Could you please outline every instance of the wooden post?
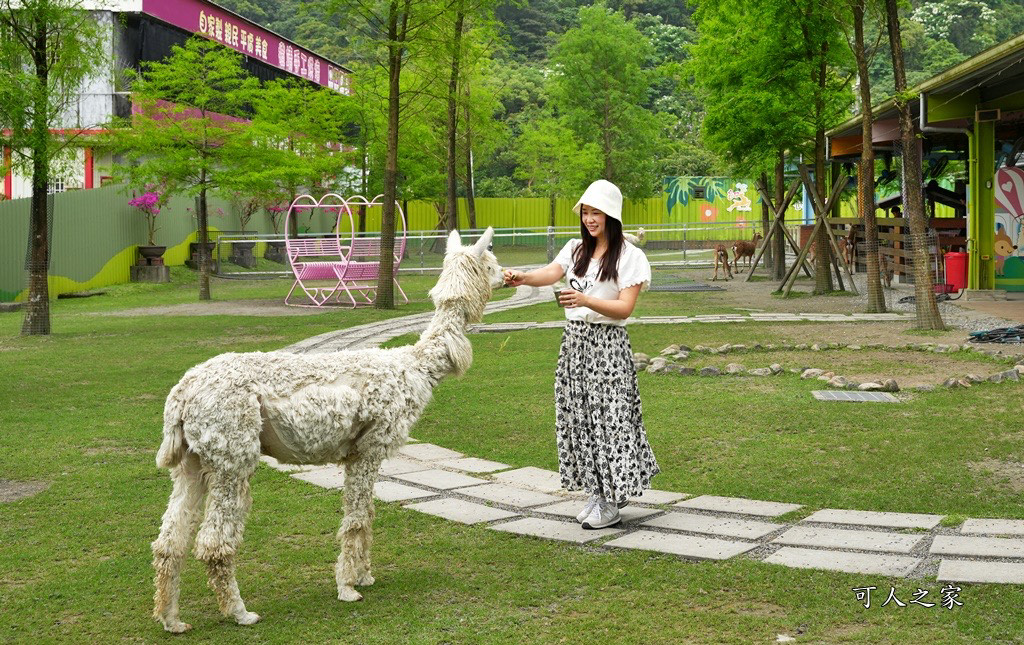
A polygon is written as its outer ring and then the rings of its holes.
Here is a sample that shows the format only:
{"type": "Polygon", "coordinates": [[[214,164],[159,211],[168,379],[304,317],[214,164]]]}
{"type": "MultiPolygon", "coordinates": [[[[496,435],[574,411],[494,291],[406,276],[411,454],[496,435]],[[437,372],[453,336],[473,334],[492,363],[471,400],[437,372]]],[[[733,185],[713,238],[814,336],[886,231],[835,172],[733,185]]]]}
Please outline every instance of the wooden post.
{"type": "MultiPolygon", "coordinates": [[[[800,179],[795,179],[784,198],[778,206],[774,205],[765,184],[759,180],[755,182],[755,186],[762,198],[776,214],[770,229],[754,259],[750,270],[745,281],[749,282],[761,258],[768,246],[768,242],[778,230],[789,242],[795,253],[799,254],[799,246],[786,229],[784,223],[785,212],[800,185],[800,179]]],[[[812,276],[809,270],[805,264],[803,269],[807,275],[812,276]]],[[[777,261],[784,262],[784,256],[777,261]]]]}

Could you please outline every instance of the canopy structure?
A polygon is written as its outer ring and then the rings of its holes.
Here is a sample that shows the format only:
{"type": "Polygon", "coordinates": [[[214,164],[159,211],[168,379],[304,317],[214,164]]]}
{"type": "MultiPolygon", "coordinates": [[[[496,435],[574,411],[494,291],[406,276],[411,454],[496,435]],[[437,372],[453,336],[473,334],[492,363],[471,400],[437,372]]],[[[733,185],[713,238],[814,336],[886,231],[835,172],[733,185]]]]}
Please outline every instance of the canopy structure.
{"type": "MultiPolygon", "coordinates": [[[[1015,168],[1024,143],[1024,33],[943,72],[913,88],[918,98],[911,104],[926,174],[956,159],[967,163],[967,179],[953,191],[932,189],[929,199],[966,208],[968,225],[968,289],[1024,291],[1024,234],[1022,204],[1024,185],[1015,183],[1015,177],[1024,175],[1015,168]]],[[[891,98],[873,109],[872,146],[880,159],[899,153],[900,136],[897,109],[891,98]]],[[[837,162],[857,162],[862,144],[860,117],[856,117],[827,132],[830,159],[837,162]]]]}

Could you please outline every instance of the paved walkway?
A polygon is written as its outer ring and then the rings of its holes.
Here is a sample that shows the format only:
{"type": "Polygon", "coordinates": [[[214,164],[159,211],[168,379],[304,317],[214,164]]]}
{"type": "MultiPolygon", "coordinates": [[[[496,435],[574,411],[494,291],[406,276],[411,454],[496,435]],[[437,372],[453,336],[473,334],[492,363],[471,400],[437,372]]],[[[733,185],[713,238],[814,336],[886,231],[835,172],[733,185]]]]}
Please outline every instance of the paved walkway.
{"type": "MultiPolygon", "coordinates": [[[[403,503],[403,507],[465,524],[484,524],[493,530],[589,545],[604,549],[637,549],[661,552],[695,560],[720,560],[741,557],[792,567],[954,582],[1024,583],[1024,520],[969,519],[957,528],[942,527],[940,515],[821,509],[796,522],[777,519],[804,507],[796,504],[658,490],[647,491],[622,510],[623,523],[613,528],[585,532],[574,518],[584,501],[579,494],[562,490],[558,473],[532,467],[513,469],[509,465],[465,455],[443,447],[410,439],[398,456],[383,463],[374,496],[383,501],[403,503]]],[[[432,314],[425,313],[368,324],[318,336],[289,347],[289,351],[320,352],[376,345],[399,335],[422,330],[432,314]]],[[[898,313],[876,317],[809,314],[753,314],[749,316],[716,316],[639,318],[634,323],[723,322],[730,320],[787,320],[902,320],[898,313]]],[[[286,466],[264,456],[265,463],[309,483],[329,489],[344,487],[344,468],[337,466],[286,466]]],[[[488,304],[487,313],[551,300],[550,289],[521,288],[513,298],[488,304]]],[[[474,326],[479,331],[500,331],[561,326],[560,322],[474,326]]]]}

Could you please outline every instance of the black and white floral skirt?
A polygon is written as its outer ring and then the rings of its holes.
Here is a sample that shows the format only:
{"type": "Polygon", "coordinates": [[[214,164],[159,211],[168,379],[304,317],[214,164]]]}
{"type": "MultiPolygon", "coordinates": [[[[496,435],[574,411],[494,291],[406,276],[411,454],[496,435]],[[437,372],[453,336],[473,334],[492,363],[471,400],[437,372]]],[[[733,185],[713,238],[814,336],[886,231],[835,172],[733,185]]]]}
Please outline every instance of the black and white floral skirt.
{"type": "Polygon", "coordinates": [[[566,490],[580,490],[604,496],[606,500],[620,502],[649,488],[651,478],[660,472],[646,435],[631,348],[625,327],[568,320],[562,340],[555,381],[556,435],[561,483],[566,490]]]}

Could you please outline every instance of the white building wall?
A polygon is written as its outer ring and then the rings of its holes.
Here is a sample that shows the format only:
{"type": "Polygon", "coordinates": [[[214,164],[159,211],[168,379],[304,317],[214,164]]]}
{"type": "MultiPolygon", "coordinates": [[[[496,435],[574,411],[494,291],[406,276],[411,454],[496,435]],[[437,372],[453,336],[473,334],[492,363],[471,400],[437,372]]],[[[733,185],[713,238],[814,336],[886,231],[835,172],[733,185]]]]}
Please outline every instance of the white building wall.
{"type": "MultiPolygon", "coordinates": [[[[67,151],[67,157],[51,166],[51,186],[59,192],[85,188],[85,148],[72,148],[67,151]]],[[[17,168],[12,170],[12,199],[32,197],[32,182],[30,169],[23,174],[17,168]]]]}
{"type": "Polygon", "coordinates": [[[111,11],[94,11],[93,16],[100,27],[103,43],[97,55],[101,63],[94,75],[83,82],[80,92],[61,116],[55,127],[61,129],[92,129],[99,128],[110,121],[113,114],[113,93],[115,89],[112,71],[116,62],[113,56],[115,17],[111,11]]]}

